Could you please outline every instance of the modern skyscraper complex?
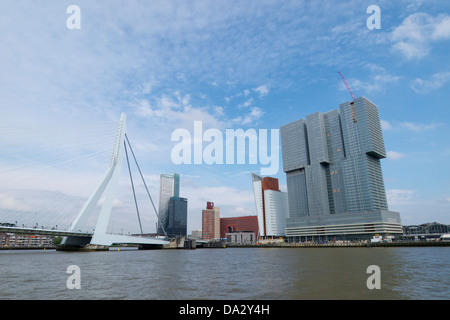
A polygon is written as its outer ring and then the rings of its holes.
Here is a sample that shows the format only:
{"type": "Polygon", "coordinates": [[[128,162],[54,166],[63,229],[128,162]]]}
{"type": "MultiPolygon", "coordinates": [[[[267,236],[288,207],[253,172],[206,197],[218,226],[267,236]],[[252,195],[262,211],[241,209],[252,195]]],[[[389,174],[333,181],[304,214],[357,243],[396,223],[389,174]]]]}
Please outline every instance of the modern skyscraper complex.
{"type": "Polygon", "coordinates": [[[323,113],[317,112],[281,127],[280,131],[283,162],[283,169],[286,174],[289,208],[289,216],[286,222],[286,237],[303,240],[322,237],[324,239],[366,239],[376,234],[385,235],[403,233],[399,213],[388,210],[380,160],[386,157],[385,149],[377,107],[365,97],[359,97],[353,101],[340,104],[339,109],[323,113]]]}
{"type": "MultiPolygon", "coordinates": [[[[202,240],[223,238],[225,233],[246,232],[262,238],[284,237],[291,241],[367,240],[375,235],[392,236],[403,232],[399,213],[389,211],[386,196],[380,160],[386,157],[385,149],[380,121],[377,107],[365,97],[359,97],[351,101],[340,104],[338,109],[323,113],[317,112],[280,127],[283,168],[286,175],[287,192],[280,191],[278,179],[271,177],[263,177],[252,173],[252,181],[257,217],[257,226],[251,228],[248,224],[241,230],[234,230],[239,223],[229,220],[221,232],[220,209],[211,202],[207,202],[207,207],[202,212],[202,240]]],[[[176,173],[172,175],[161,174],[158,234],[172,236],[186,236],[187,216],[187,199],[179,197],[180,176],[176,173]]]]}

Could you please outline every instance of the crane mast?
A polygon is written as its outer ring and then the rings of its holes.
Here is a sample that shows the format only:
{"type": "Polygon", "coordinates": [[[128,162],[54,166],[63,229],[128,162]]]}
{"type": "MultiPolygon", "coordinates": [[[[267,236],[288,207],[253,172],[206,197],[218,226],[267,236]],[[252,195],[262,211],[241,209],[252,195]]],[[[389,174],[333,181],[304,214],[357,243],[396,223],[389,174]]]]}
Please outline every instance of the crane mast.
{"type": "Polygon", "coordinates": [[[351,95],[353,99],[354,101],[355,99],[355,97],[350,88],[346,80],[340,71],[339,72],[339,73],[348,90],[351,95]]]}

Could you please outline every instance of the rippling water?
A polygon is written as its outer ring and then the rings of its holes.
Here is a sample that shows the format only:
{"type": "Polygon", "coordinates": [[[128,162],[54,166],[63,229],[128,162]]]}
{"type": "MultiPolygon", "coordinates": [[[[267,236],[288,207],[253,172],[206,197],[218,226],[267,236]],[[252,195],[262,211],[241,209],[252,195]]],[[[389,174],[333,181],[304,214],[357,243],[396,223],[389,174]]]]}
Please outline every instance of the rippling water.
{"type": "Polygon", "coordinates": [[[238,248],[183,250],[159,250],[149,251],[127,250],[98,252],[16,251],[0,251],[0,299],[221,299],[291,300],[296,299],[446,299],[450,298],[450,247],[412,247],[408,248],[238,248]],[[366,283],[369,276],[366,269],[371,265],[378,265],[381,271],[381,289],[368,290],[366,283]],[[66,268],[71,265],[79,266],[81,273],[81,289],[68,289],[66,283],[69,275],[66,268]]]}

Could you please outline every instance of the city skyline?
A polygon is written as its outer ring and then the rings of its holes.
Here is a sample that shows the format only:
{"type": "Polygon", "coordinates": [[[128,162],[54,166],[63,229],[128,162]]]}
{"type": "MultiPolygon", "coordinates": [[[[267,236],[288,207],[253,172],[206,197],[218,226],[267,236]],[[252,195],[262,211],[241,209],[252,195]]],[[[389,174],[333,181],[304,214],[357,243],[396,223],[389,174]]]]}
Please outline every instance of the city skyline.
{"type": "MultiPolygon", "coordinates": [[[[278,129],[285,124],[318,111],[325,112],[351,97],[338,72],[342,72],[356,96],[365,96],[378,106],[386,149],[383,171],[387,203],[390,210],[400,212],[404,226],[432,222],[450,224],[450,175],[443,169],[450,154],[450,120],[448,109],[450,79],[449,42],[450,4],[440,1],[377,1],[381,11],[381,29],[368,29],[368,4],[357,1],[336,2],[280,1],[241,2],[237,1],[191,2],[170,1],[134,2],[124,7],[121,2],[112,1],[107,4],[83,0],[73,3],[80,7],[81,27],[73,30],[66,28],[67,6],[50,1],[40,3],[4,1],[0,6],[1,41],[5,49],[0,52],[2,128],[6,139],[2,139],[1,171],[7,171],[14,165],[28,165],[26,174],[46,177],[25,190],[17,176],[0,183],[0,209],[25,211],[32,207],[36,186],[51,199],[61,195],[73,204],[73,215],[77,214],[75,205],[93,189],[109,160],[116,127],[121,112],[126,112],[128,134],[153,197],[158,203],[160,173],[180,172],[183,197],[188,198],[188,232],[201,228],[201,214],[205,201],[214,201],[224,217],[256,215],[250,175],[267,165],[249,163],[229,165],[176,165],[171,160],[171,152],[175,144],[170,137],[175,129],[194,131],[194,121],[202,121],[204,131],[215,128],[224,134],[226,129],[278,129]],[[51,158],[54,152],[70,152],[76,155],[104,150],[104,159],[91,159],[80,164],[77,170],[32,167],[35,160],[51,158]],[[55,141],[54,148],[31,149],[31,141],[10,131],[25,126],[32,128],[26,132],[37,139],[51,136],[55,141]],[[84,143],[72,143],[81,131],[84,143]],[[83,181],[83,187],[74,190],[70,185],[83,181]],[[52,129],[46,137],[41,132],[52,129]],[[102,131],[107,126],[113,129],[102,131]]],[[[121,219],[118,214],[112,214],[112,230],[138,232],[136,218],[121,219]]],[[[116,199],[114,209],[122,215],[135,209],[131,197],[116,199]]],[[[153,232],[158,219],[143,209],[141,215],[144,232],[153,232]]],[[[270,175],[278,179],[281,191],[287,191],[286,179],[280,164],[278,174],[270,175]]],[[[46,208],[42,200],[36,208],[46,208]]]]}

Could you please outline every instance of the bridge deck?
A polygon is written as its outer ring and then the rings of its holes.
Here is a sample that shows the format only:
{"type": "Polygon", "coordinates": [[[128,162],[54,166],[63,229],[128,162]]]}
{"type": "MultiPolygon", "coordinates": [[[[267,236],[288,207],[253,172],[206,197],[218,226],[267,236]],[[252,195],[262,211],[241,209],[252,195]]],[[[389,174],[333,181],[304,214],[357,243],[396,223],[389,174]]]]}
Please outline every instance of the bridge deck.
{"type": "MultiPolygon", "coordinates": [[[[108,234],[104,234],[96,237],[94,239],[95,244],[107,245],[118,244],[148,244],[163,245],[170,243],[166,239],[156,238],[134,236],[116,235],[108,234]]],[[[21,234],[32,235],[45,235],[56,236],[71,237],[92,238],[95,234],[88,232],[61,230],[42,229],[36,228],[32,228],[12,227],[0,226],[0,232],[21,234]]]]}
{"type": "Polygon", "coordinates": [[[92,237],[93,233],[87,232],[76,231],[60,230],[42,229],[36,228],[32,228],[12,227],[0,226],[0,232],[33,235],[45,235],[60,236],[83,237],[92,237]]]}

